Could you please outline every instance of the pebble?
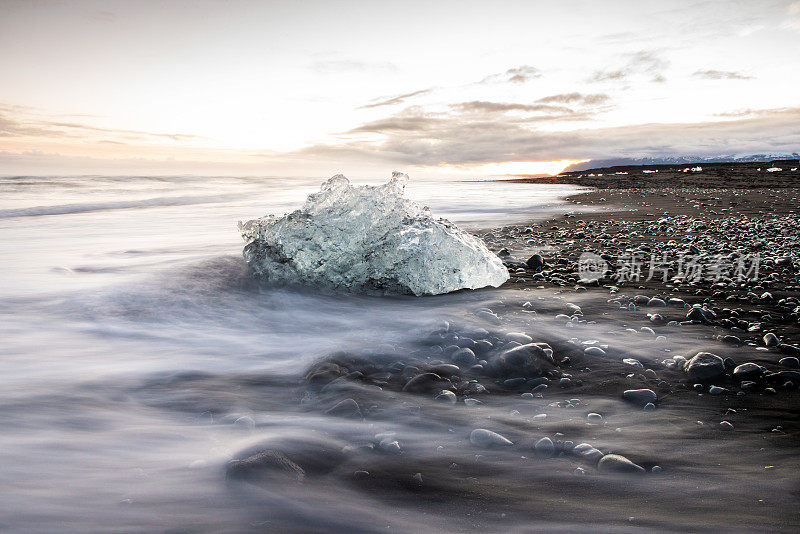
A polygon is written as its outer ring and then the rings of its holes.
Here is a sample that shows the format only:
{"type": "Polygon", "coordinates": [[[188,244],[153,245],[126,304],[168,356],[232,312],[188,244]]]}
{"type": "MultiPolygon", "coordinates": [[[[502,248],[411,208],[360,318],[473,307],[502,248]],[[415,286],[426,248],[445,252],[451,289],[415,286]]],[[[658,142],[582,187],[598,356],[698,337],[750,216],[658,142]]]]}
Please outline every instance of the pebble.
{"type": "Polygon", "coordinates": [[[410,392],[419,392],[421,393],[428,392],[438,383],[442,381],[442,378],[436,374],[428,372],[416,375],[407,382],[403,388],[403,391],[410,392]]]}
{"type": "Polygon", "coordinates": [[[535,443],[534,447],[537,455],[542,458],[548,458],[552,457],[555,453],[555,445],[549,437],[543,437],[535,443]]]}
{"type": "Polygon", "coordinates": [[[540,270],[545,264],[543,257],[539,254],[533,254],[526,262],[527,267],[532,270],[540,270]]]}
{"type": "Polygon", "coordinates": [[[604,456],[602,452],[587,443],[582,443],[575,446],[572,450],[572,454],[588,462],[592,463],[596,463],[604,456]]]}
{"type": "Polygon", "coordinates": [[[728,421],[724,421],[720,422],[720,429],[726,431],[730,431],[734,430],[734,426],[728,421]]]}
{"type": "Polygon", "coordinates": [[[519,343],[523,345],[534,342],[532,338],[526,334],[518,332],[510,332],[505,335],[506,341],[512,342],[511,341],[519,343]]]}
{"type": "Polygon", "coordinates": [[[474,352],[469,348],[459,348],[450,357],[452,361],[456,364],[461,366],[466,367],[473,365],[477,362],[477,358],[474,352]]]}
{"type": "Polygon", "coordinates": [[[361,418],[362,414],[358,404],[353,398],[348,398],[339,402],[325,412],[326,414],[334,416],[354,418],[361,418]]]}
{"type": "Polygon", "coordinates": [[[651,468],[651,473],[654,474],[659,474],[662,472],[662,468],[660,466],[656,465],[651,468]]]}
{"type": "Polygon", "coordinates": [[[725,364],[723,358],[708,352],[699,352],[687,362],[685,369],[690,378],[699,381],[703,381],[717,377],[725,372],[725,364]]]}
{"type": "Polygon", "coordinates": [[[485,448],[494,447],[510,446],[514,444],[509,440],[500,434],[487,429],[476,429],[471,432],[469,439],[471,443],[476,446],[485,448]]]}
{"type": "Polygon", "coordinates": [[[791,369],[800,369],[800,360],[796,357],[784,357],[779,360],[779,364],[783,367],[791,369]]]}
{"type": "Polygon", "coordinates": [[[609,472],[631,474],[640,474],[645,473],[645,469],[629,460],[623,456],[615,454],[609,454],[602,457],[599,461],[597,466],[599,471],[609,473],[609,472]]]}
{"type": "Polygon", "coordinates": [[[714,395],[719,395],[730,392],[726,389],[715,385],[711,385],[709,389],[709,394],[714,395]]]}
{"type": "Polygon", "coordinates": [[[441,402],[446,402],[454,405],[457,401],[457,397],[455,393],[449,390],[442,390],[434,399],[441,402]]]}
{"type": "Polygon", "coordinates": [[[658,398],[656,393],[650,389],[633,389],[623,391],[623,399],[630,402],[643,406],[649,403],[655,403],[658,398]]]}
{"type": "Polygon", "coordinates": [[[761,376],[765,370],[759,365],[751,362],[748,362],[737,366],[733,369],[733,377],[740,380],[756,378],[761,376]]]}
{"type": "Polygon", "coordinates": [[[648,402],[643,408],[644,411],[655,411],[656,407],[654,403],[650,402],[648,402]]]}
{"type": "Polygon", "coordinates": [[[638,360],[633,358],[626,358],[622,360],[625,364],[640,368],[644,368],[643,364],[638,360]]]}
{"type": "Polygon", "coordinates": [[[584,353],[588,356],[599,357],[605,356],[606,352],[602,349],[599,347],[586,347],[588,348],[584,349],[584,353]]]}
{"type": "Polygon", "coordinates": [[[777,347],[780,343],[779,338],[773,333],[769,332],[763,336],[763,341],[765,346],[770,347],[777,347]]]}

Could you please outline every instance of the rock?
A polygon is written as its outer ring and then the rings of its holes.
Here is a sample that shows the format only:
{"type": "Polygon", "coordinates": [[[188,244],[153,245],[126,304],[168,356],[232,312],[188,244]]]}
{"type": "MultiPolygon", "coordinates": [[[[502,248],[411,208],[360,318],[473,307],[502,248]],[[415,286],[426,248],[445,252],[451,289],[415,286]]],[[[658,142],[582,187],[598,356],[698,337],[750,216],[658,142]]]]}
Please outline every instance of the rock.
{"type": "Polygon", "coordinates": [[[390,437],[386,437],[378,442],[378,449],[385,453],[391,454],[398,455],[402,454],[402,449],[398,441],[393,439],[390,437]]]}
{"type": "Polygon", "coordinates": [[[800,360],[796,357],[785,357],[779,360],[779,364],[783,367],[790,369],[800,369],[800,360]]]}
{"type": "Polygon", "coordinates": [[[327,410],[325,414],[334,416],[354,418],[362,418],[362,413],[358,404],[353,398],[348,398],[339,402],[327,410]]]}
{"type": "Polygon", "coordinates": [[[659,474],[662,472],[662,468],[660,466],[656,465],[651,468],[651,473],[654,474],[659,474]]]}
{"type": "Polygon", "coordinates": [[[586,462],[595,464],[604,456],[602,452],[587,443],[582,443],[577,445],[572,449],[571,453],[586,462]]]}
{"type": "Polygon", "coordinates": [[[504,388],[511,389],[516,389],[520,388],[528,383],[528,379],[524,377],[518,377],[516,378],[511,378],[503,381],[502,384],[504,388]]]}
{"type": "Polygon", "coordinates": [[[719,426],[721,430],[726,431],[730,431],[734,430],[734,426],[728,421],[722,421],[719,426]]]}
{"type": "Polygon", "coordinates": [[[648,403],[655,403],[658,398],[656,393],[650,389],[634,389],[630,390],[623,391],[623,399],[629,402],[642,406],[646,405],[648,403]]]}
{"type": "Polygon", "coordinates": [[[695,321],[707,324],[712,322],[716,318],[716,314],[712,311],[704,308],[694,307],[687,313],[686,317],[688,320],[695,321]]]}
{"type": "Polygon", "coordinates": [[[655,298],[651,298],[647,303],[647,306],[654,307],[666,307],[666,303],[663,299],[654,297],[655,298]]]}
{"type": "Polygon", "coordinates": [[[785,354],[796,356],[800,356],[800,348],[794,345],[786,344],[781,344],[777,346],[779,351],[785,354]]]}
{"type": "Polygon", "coordinates": [[[511,441],[498,433],[485,429],[476,429],[471,432],[469,439],[471,443],[476,446],[484,448],[510,446],[514,444],[511,441]]]}
{"type": "Polygon", "coordinates": [[[698,381],[705,381],[717,377],[725,372],[725,364],[723,358],[708,352],[699,352],[687,362],[685,370],[691,379],[698,381]]]}
{"type": "Polygon", "coordinates": [[[516,342],[522,345],[528,344],[533,342],[533,338],[532,338],[526,334],[518,332],[510,332],[505,335],[506,341],[512,342],[510,341],[516,342]]]}
{"type": "Polygon", "coordinates": [[[458,348],[450,357],[451,361],[460,366],[465,367],[469,367],[473,365],[477,362],[477,357],[472,349],[466,348],[458,348]]]}
{"type": "Polygon", "coordinates": [[[770,347],[777,347],[780,343],[779,338],[775,334],[770,332],[764,335],[763,340],[765,346],[770,347]]]}
{"type": "Polygon", "coordinates": [[[742,343],[740,338],[736,336],[732,335],[726,335],[721,338],[722,342],[734,345],[741,345],[742,343]]]}
{"type": "Polygon", "coordinates": [[[602,457],[599,461],[597,467],[600,472],[609,473],[636,474],[644,474],[646,469],[632,462],[623,456],[615,454],[609,454],[602,457]]]}
{"type": "Polygon", "coordinates": [[[590,413],[586,415],[589,422],[596,423],[601,423],[603,419],[602,415],[597,413],[590,413]]]}
{"type": "Polygon", "coordinates": [[[644,411],[649,411],[647,412],[654,411],[655,411],[656,407],[654,403],[650,402],[648,402],[643,408],[644,411]]]}
{"type": "Polygon", "coordinates": [[[766,380],[772,383],[777,383],[782,384],[786,381],[794,381],[795,383],[800,382],[800,372],[792,370],[781,371],[768,373],[764,376],[766,380]]]}
{"type": "Polygon", "coordinates": [[[548,458],[552,457],[555,453],[555,445],[549,437],[543,437],[535,443],[534,448],[538,456],[544,458],[548,458]]]}
{"type": "Polygon", "coordinates": [[[403,391],[417,393],[428,393],[433,391],[443,380],[440,376],[434,373],[426,372],[428,373],[422,373],[415,376],[408,381],[403,388],[403,391]]]}
{"type": "Polygon", "coordinates": [[[644,367],[642,363],[638,360],[633,358],[626,358],[622,360],[624,364],[630,365],[639,368],[643,369],[644,367]]]}
{"type": "Polygon", "coordinates": [[[711,385],[709,389],[709,394],[714,395],[720,395],[726,393],[730,393],[730,391],[724,388],[715,385],[711,385]]]}
{"type": "Polygon", "coordinates": [[[764,369],[760,365],[750,362],[736,366],[733,372],[733,377],[740,380],[749,380],[760,377],[764,373],[764,369]]]}
{"type": "Polygon", "coordinates": [[[745,381],[747,380],[740,382],[740,387],[742,390],[749,391],[757,389],[757,383],[752,381],[745,381]]]}
{"type": "Polygon", "coordinates": [[[457,365],[449,364],[439,364],[433,366],[428,369],[428,372],[433,373],[442,377],[450,377],[455,375],[459,375],[461,370],[457,365]]]}
{"type": "Polygon", "coordinates": [[[455,393],[451,391],[447,390],[442,390],[435,398],[435,400],[442,402],[453,404],[457,403],[457,397],[455,393]]]}
{"type": "Polygon", "coordinates": [[[686,304],[684,300],[679,298],[668,298],[668,303],[672,306],[684,308],[686,304]]]}
{"type": "Polygon", "coordinates": [[[599,347],[588,347],[584,349],[584,353],[588,356],[597,357],[601,357],[606,355],[605,351],[599,347]]]}
{"type": "Polygon", "coordinates": [[[535,254],[529,258],[526,262],[527,267],[532,270],[537,271],[543,268],[545,264],[543,257],[539,254],[535,254]]]}
{"type": "Polygon", "coordinates": [[[493,359],[491,363],[497,374],[504,375],[511,374],[515,376],[528,376],[541,374],[543,370],[553,369],[555,365],[552,356],[548,355],[541,347],[533,343],[523,345],[514,347],[502,353],[493,359]]]}
{"type": "Polygon", "coordinates": [[[260,482],[265,482],[278,478],[287,479],[300,483],[308,476],[327,474],[343,463],[347,457],[343,450],[345,444],[333,439],[322,439],[315,436],[298,435],[289,437],[273,438],[240,452],[226,467],[227,478],[260,482]]]}

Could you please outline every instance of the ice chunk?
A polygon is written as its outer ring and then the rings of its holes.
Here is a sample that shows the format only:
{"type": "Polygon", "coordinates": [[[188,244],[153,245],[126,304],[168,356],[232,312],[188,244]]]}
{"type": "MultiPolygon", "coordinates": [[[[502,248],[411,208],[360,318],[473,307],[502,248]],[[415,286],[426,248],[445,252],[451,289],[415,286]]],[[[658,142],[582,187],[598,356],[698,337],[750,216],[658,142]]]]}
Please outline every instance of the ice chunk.
{"type": "Polygon", "coordinates": [[[272,283],[309,285],[339,289],[422,295],[442,294],[466,288],[474,289],[489,286],[498,287],[509,278],[508,272],[498,257],[486,248],[483,242],[443,219],[434,219],[428,210],[405,198],[403,192],[408,176],[395,172],[386,185],[354,187],[342,174],[325,181],[319,193],[310,194],[303,208],[281,217],[269,216],[238,224],[245,240],[244,257],[256,275],[272,283]]]}

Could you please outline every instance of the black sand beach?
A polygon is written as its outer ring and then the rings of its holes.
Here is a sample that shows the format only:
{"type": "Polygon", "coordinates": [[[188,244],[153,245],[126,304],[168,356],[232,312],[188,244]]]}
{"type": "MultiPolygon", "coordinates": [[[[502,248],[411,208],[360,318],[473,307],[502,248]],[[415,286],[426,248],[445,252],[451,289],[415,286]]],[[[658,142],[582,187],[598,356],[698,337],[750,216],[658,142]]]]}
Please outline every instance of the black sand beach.
{"type": "MultiPolygon", "coordinates": [[[[614,175],[614,186],[569,198],[576,206],[593,208],[531,225],[497,228],[482,233],[484,240],[504,258],[513,278],[501,288],[493,305],[475,311],[482,324],[449,322],[419,338],[418,348],[408,353],[334,354],[311,367],[301,388],[308,409],[351,420],[380,422],[388,419],[419,425],[420,435],[380,434],[350,442],[346,458],[333,451],[325,473],[340,473],[346,484],[402,510],[417,510],[431,519],[425,526],[455,530],[625,531],[629,530],[737,532],[795,531],[800,524],[797,516],[800,420],[799,320],[797,202],[799,192],[792,177],[761,187],[747,187],[753,178],[733,165],[711,174],[674,172],[664,183],[642,185],[636,176],[614,175]],[[679,256],[685,253],[707,261],[759,256],[759,271],[741,280],[717,269],[695,279],[674,280],[679,256]],[[619,278],[620,258],[632,251],[677,262],[649,280],[646,260],[640,280],[619,278]],[[586,251],[603,258],[611,269],[599,280],[583,279],[579,258],[586,251]],[[675,181],[687,175],[690,186],[675,181]]],[[[244,455],[229,467],[228,477],[269,485],[276,468],[298,484],[311,484],[294,445],[269,449],[266,456],[244,455]]],[[[557,179],[588,186],[581,176],[565,175],[557,179]]]]}

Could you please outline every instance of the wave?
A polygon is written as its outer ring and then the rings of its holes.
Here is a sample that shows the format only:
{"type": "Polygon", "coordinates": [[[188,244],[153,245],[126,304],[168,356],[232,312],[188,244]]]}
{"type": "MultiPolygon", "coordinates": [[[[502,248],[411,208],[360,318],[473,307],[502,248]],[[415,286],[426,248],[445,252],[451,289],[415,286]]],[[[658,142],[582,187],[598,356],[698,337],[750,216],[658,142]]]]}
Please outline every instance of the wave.
{"type": "Polygon", "coordinates": [[[0,210],[0,219],[11,218],[75,214],[99,211],[104,211],[126,209],[178,206],[213,203],[237,199],[238,195],[228,194],[230,195],[200,196],[161,197],[127,201],[114,201],[90,203],[77,203],[47,206],[38,206],[23,208],[6,209],[0,210]]]}

